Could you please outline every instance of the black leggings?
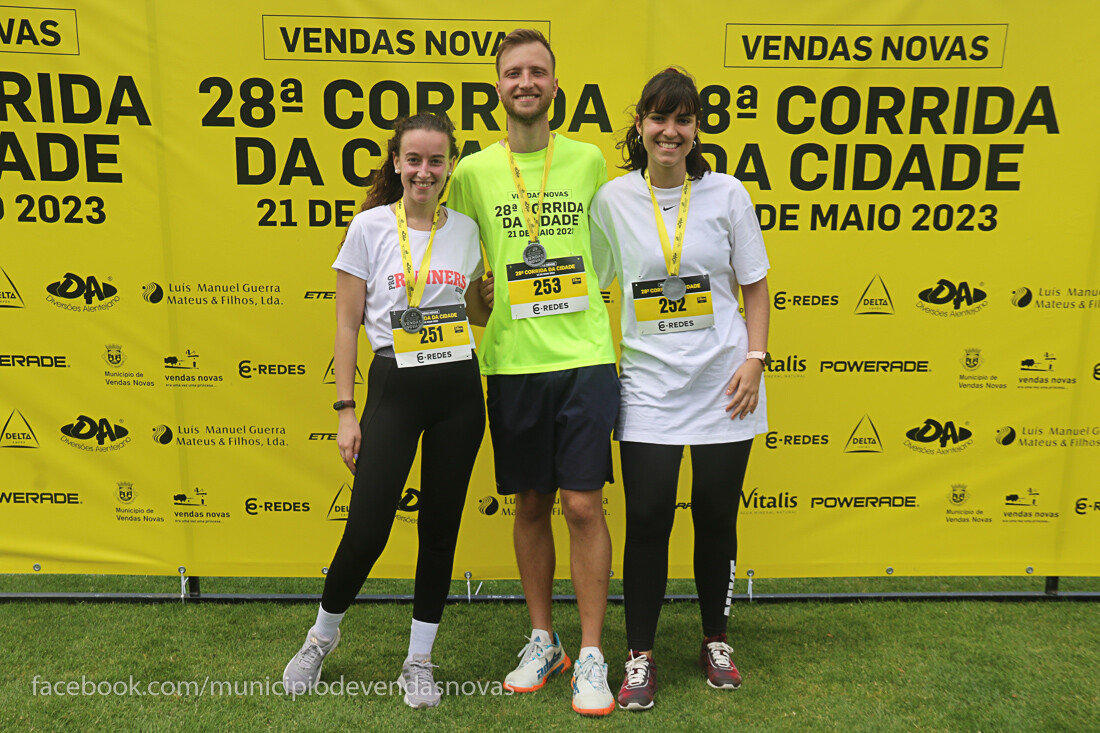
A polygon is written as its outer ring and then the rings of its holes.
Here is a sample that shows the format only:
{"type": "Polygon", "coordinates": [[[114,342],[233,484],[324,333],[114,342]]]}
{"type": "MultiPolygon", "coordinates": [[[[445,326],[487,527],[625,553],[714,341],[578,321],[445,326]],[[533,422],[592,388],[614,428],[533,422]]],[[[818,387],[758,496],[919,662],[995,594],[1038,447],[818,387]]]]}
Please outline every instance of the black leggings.
{"type": "Polygon", "coordinates": [[[351,604],[386,545],[419,442],[423,433],[420,488],[415,505],[419,546],[415,577],[413,619],[429,623],[440,623],[450,583],[456,544],[469,481],[485,428],[484,398],[476,357],[466,361],[399,369],[394,358],[375,356],[368,372],[367,399],[361,420],[362,436],[346,527],[326,577],[320,606],[329,613],[343,613],[351,604]]]}
{"type": "MultiPolygon", "coordinates": [[[[669,539],[675,516],[678,478],[683,446],[628,442],[620,442],[620,449],[626,506],[626,532],[623,585],[627,637],[630,650],[642,651],[652,650],[667,583],[669,539]]],[[[691,446],[692,475],[691,512],[694,529],[694,572],[699,601],[704,636],[712,636],[726,632],[728,602],[737,550],[736,523],[744,476],[752,440],[731,443],[691,446]]]]}

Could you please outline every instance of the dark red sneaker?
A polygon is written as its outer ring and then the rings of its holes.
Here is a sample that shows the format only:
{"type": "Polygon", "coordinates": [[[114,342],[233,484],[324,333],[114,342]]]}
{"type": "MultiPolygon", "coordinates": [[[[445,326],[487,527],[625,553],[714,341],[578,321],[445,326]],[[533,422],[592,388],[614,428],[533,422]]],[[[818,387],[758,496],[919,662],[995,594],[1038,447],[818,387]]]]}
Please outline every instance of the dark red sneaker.
{"type": "Polygon", "coordinates": [[[739,672],[731,660],[732,649],[726,642],[726,633],[710,637],[706,637],[702,645],[699,662],[700,666],[706,671],[708,685],[714,688],[734,690],[740,688],[742,680],[739,672]]]}
{"type": "Polygon", "coordinates": [[[620,708],[627,710],[639,711],[651,709],[653,705],[656,686],[656,669],[655,662],[650,658],[644,655],[637,655],[632,651],[630,657],[625,665],[625,676],[617,698],[620,708]]]}

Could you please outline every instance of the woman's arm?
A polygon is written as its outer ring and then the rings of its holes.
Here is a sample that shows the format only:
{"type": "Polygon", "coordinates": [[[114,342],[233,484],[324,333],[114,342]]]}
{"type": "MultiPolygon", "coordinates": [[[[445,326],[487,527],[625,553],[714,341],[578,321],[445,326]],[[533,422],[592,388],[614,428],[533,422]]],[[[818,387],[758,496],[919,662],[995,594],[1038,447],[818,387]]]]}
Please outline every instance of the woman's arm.
{"type": "MultiPolygon", "coordinates": [[[[363,320],[366,295],[366,283],[362,278],[337,269],[336,298],[337,326],[334,347],[334,372],[338,400],[354,400],[354,385],[357,363],[357,345],[359,330],[363,320]]],[[[339,422],[337,441],[341,458],[353,474],[361,440],[361,432],[354,408],[346,408],[339,411],[339,422]]]]}
{"type": "MultiPolygon", "coordinates": [[[[748,337],[748,351],[766,351],[770,317],[770,300],[766,277],[758,281],[741,287],[748,337]]],[[[736,371],[727,388],[726,394],[733,397],[726,409],[730,414],[731,419],[735,417],[742,419],[755,410],[758,404],[758,395],[764,363],[757,359],[748,359],[736,371]]]]}

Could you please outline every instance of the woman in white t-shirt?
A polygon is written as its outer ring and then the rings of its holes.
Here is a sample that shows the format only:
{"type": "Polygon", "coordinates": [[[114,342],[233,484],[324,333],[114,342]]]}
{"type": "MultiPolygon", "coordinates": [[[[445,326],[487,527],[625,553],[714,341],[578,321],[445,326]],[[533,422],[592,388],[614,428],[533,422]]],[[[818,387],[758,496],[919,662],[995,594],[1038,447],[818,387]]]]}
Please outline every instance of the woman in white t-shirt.
{"type": "Polygon", "coordinates": [[[283,680],[287,693],[304,694],[316,687],[324,658],[340,641],[339,623],[386,545],[398,505],[417,511],[418,550],[409,652],[398,680],[411,707],[437,706],[440,696],[432,675],[431,652],[449,588],[456,542],[468,484],[485,428],[484,397],[469,324],[484,325],[489,313],[472,283],[483,273],[478,230],[473,220],[438,204],[458,155],[453,124],[446,116],[422,113],[397,121],[385,163],[379,169],[360,213],[353,219],[335,262],[337,323],[334,364],[339,420],[337,443],[342,458],[355,477],[344,534],[328,570],[317,620],[300,650],[286,667],[283,680]],[[367,380],[367,397],[360,421],[355,418],[353,395],[359,326],[364,326],[374,352],[367,380]],[[422,437],[421,485],[401,495],[422,437]]]}
{"type": "Polygon", "coordinates": [[[695,531],[694,566],[704,637],[699,659],[711,688],[736,689],[742,683],[725,636],[737,552],[736,521],[745,470],[754,436],[767,431],[763,372],[769,323],[768,262],[759,225],[746,188],[734,177],[713,172],[701,154],[698,133],[702,103],[691,76],[670,68],[651,78],[636,106],[634,123],[620,143],[628,173],[602,186],[591,204],[593,252],[603,285],[616,276],[622,289],[621,404],[615,435],[620,445],[627,518],[623,581],[629,656],[618,702],[626,710],[652,707],[656,676],[652,650],[668,575],[668,544],[676,509],[677,483],[684,445],[690,446],[692,465],[691,514],[695,531]]]}

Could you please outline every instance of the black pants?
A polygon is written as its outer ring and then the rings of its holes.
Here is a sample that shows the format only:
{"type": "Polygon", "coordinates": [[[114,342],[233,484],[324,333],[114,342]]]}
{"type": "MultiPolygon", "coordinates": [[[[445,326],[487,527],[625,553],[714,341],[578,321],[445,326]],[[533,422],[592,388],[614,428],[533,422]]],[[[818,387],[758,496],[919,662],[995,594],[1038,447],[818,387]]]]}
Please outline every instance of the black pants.
{"type": "MultiPolygon", "coordinates": [[[[440,623],[453,569],[455,548],[469,480],[485,429],[484,399],[476,357],[467,361],[400,369],[394,359],[376,355],[368,372],[367,399],[360,422],[362,435],[346,528],[326,576],[321,605],[326,612],[341,613],[348,609],[386,545],[418,445],[423,435],[420,488],[415,504],[419,545],[415,577],[413,619],[429,623],[440,623]]],[[[414,506],[406,499],[407,510],[414,506]]]]}
{"type": "MultiPolygon", "coordinates": [[[[652,650],[667,583],[669,538],[676,513],[676,494],[683,446],[621,442],[620,447],[626,506],[626,535],[624,555],[624,601],[628,643],[632,651],[652,650]]],[[[753,440],[732,443],[691,446],[692,474],[691,513],[694,529],[694,570],[704,636],[712,636],[726,632],[728,601],[737,549],[736,523],[744,475],[753,440]]]]}

